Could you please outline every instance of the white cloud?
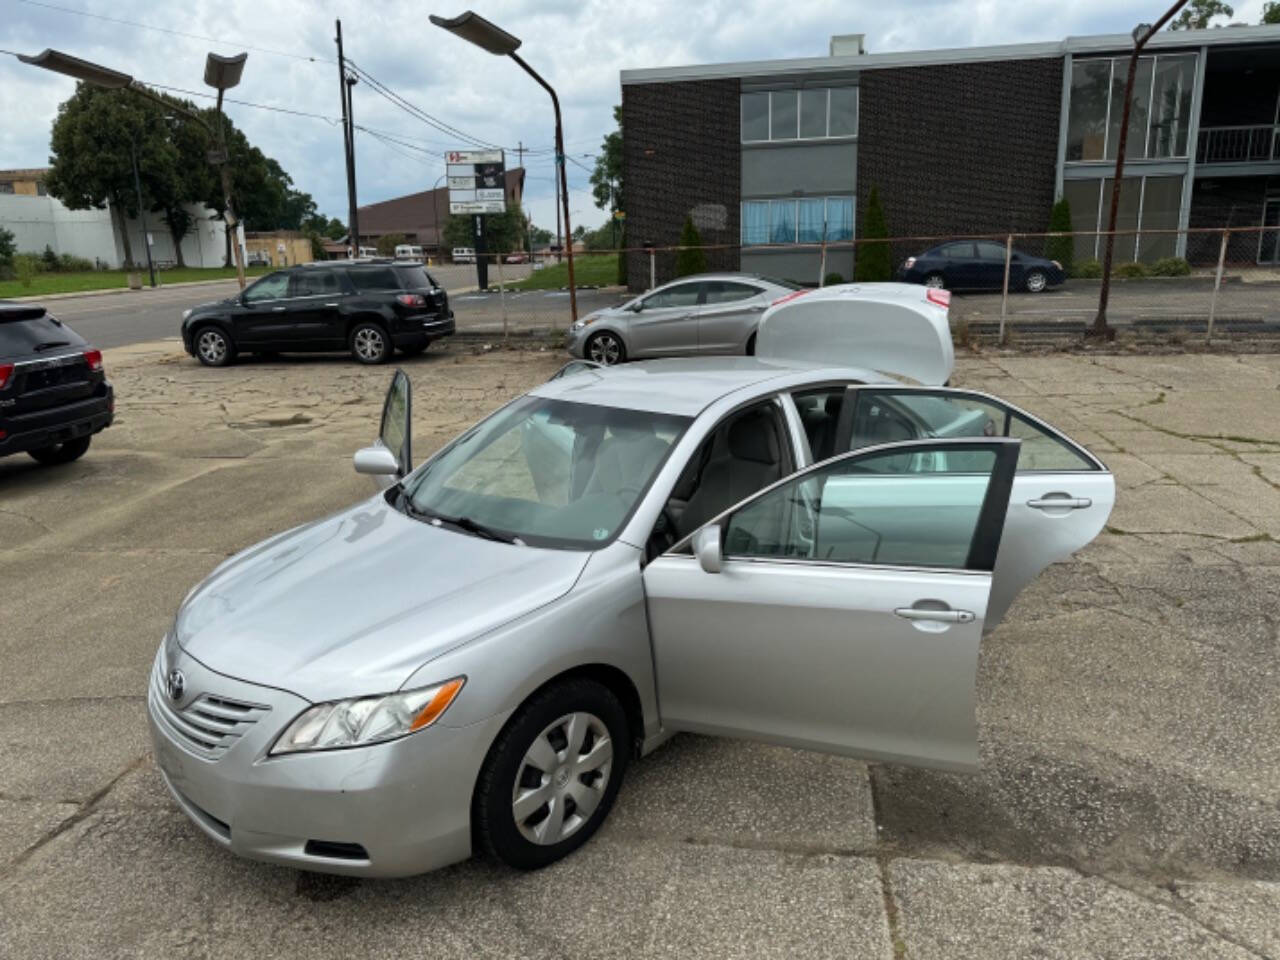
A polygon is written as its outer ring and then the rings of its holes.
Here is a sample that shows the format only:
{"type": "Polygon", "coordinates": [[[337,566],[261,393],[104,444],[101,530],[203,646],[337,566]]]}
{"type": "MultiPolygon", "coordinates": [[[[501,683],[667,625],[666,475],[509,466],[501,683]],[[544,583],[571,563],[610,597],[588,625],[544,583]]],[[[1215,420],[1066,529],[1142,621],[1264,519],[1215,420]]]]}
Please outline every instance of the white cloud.
{"type": "MultiPolygon", "coordinates": [[[[49,4],[221,40],[218,44],[15,1],[7,5],[5,49],[33,53],[49,46],[123,70],[146,81],[200,91],[205,52],[233,53],[248,45],[318,58],[316,62],[252,51],[235,98],[333,117],[340,113],[332,21],[341,17],[347,55],[417,107],[476,137],[514,148],[518,142],[541,152],[528,156],[527,207],[540,225],[555,223],[551,194],[553,119],[549,98],[512,61],[487,54],[430,25],[426,14],[454,15],[466,7],[416,2],[310,2],[295,0],[190,0],[180,6],[137,0],[48,0],[49,4]]],[[[520,53],[556,87],[563,107],[567,152],[589,168],[619,100],[619,69],[782,57],[823,56],[831,33],[865,32],[870,52],[1055,40],[1067,35],[1127,31],[1153,14],[1148,2],[1081,0],[1067,6],[1055,0],[919,0],[909,5],[823,0],[787,5],[761,0],[646,0],[493,0],[478,11],[524,40],[520,53]]],[[[431,155],[383,144],[365,133],[358,136],[358,187],[362,204],[432,187],[443,170],[441,154],[459,142],[413,118],[360,83],[355,92],[356,123],[421,144],[431,155]]],[[[227,110],[257,146],[280,162],[300,188],[314,195],[324,212],[347,219],[340,128],[334,123],[232,105],[227,110]]],[[[50,125],[74,83],[0,56],[0,167],[38,166],[47,162],[50,125]]],[[[568,166],[574,221],[596,225],[605,219],[591,199],[584,169],[568,166]]],[[[1236,4],[1236,20],[1257,23],[1263,0],[1236,4]]]]}

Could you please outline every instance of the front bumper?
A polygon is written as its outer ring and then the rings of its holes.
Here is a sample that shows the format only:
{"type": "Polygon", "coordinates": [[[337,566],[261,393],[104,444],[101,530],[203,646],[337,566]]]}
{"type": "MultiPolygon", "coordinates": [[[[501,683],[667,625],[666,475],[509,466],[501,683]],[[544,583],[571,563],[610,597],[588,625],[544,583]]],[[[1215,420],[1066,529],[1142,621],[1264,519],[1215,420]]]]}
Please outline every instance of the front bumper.
{"type": "Polygon", "coordinates": [[[462,727],[436,726],[393,742],[364,747],[272,757],[266,755],[277,737],[309,702],[288,692],[239,681],[214,672],[172,644],[164,644],[156,657],[148,692],[148,718],[157,763],[165,783],[179,806],[205,834],[227,850],[245,857],[313,871],[375,877],[410,876],[466,859],[471,853],[470,803],[479,768],[506,715],[462,727]],[[249,708],[232,736],[206,735],[192,720],[208,728],[213,722],[192,710],[211,703],[216,716],[227,703],[249,708]],[[176,703],[170,699],[163,680],[175,665],[185,675],[185,692],[176,703]]]}
{"type": "Polygon", "coordinates": [[[100,432],[112,423],[114,414],[114,397],[112,387],[108,384],[104,395],[36,412],[6,417],[0,411],[0,429],[6,434],[0,441],[0,456],[43,448],[100,432]]]}
{"type": "Polygon", "coordinates": [[[569,329],[566,339],[566,348],[570,355],[580,359],[585,358],[584,348],[587,339],[588,327],[584,327],[578,330],[569,329]]]}

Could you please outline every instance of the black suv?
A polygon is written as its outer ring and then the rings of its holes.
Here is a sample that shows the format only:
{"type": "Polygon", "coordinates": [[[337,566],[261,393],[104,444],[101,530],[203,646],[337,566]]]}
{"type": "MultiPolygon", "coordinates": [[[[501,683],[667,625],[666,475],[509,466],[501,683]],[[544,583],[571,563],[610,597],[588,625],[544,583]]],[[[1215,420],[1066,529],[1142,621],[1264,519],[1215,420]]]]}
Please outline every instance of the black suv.
{"type": "Polygon", "coordinates": [[[32,304],[0,302],[0,456],[25,452],[41,463],[53,464],[73,462],[88,450],[92,436],[111,424],[114,411],[114,394],[104,375],[102,354],[43,308],[32,304]]]}
{"type": "Polygon", "coordinates": [[[378,364],[390,359],[394,348],[411,355],[424,351],[433,340],[452,334],[456,329],[446,294],[420,262],[393,261],[389,259],[306,264],[265,275],[234,298],[195,307],[184,314],[181,331],[185,349],[206,366],[225,366],[241,352],[271,355],[285,352],[349,351],[361,363],[378,364]]]}

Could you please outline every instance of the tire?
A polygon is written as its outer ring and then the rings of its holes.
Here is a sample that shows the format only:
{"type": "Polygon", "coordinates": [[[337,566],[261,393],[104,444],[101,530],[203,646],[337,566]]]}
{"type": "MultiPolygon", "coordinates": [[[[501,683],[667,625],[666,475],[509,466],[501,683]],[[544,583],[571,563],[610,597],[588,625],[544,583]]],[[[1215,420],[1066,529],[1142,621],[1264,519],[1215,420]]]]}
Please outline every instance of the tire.
{"type": "Polygon", "coordinates": [[[746,344],[745,351],[745,356],[754,356],[756,349],[756,334],[752,333],[746,344]]]}
{"type": "Polygon", "coordinates": [[[541,868],[566,856],[586,842],[606,819],[619,789],[630,755],[631,737],[624,709],[611,690],[592,680],[576,678],[555,683],[538,692],[515,712],[489,751],[477,782],[473,803],[472,820],[478,847],[509,866],[527,870],[541,868]],[[579,737],[578,764],[572,764],[572,737],[579,737]],[[584,818],[580,812],[588,802],[593,805],[584,818]]]}
{"type": "Polygon", "coordinates": [[[218,326],[208,325],[195,330],[192,341],[196,358],[204,365],[214,367],[221,367],[229,365],[235,360],[237,351],[234,343],[225,331],[218,326]]]}
{"type": "Polygon", "coordinates": [[[79,458],[89,449],[91,442],[91,436],[85,436],[46,447],[28,451],[29,455],[39,463],[47,465],[56,465],[69,463],[79,458]]]}
{"type": "Polygon", "coordinates": [[[1035,269],[1028,272],[1025,278],[1024,283],[1025,288],[1028,292],[1035,293],[1043,292],[1048,287],[1048,279],[1046,273],[1041,270],[1035,269]]]}
{"type": "Polygon", "coordinates": [[[353,357],[362,364],[375,365],[384,363],[391,357],[393,348],[389,337],[384,327],[378,323],[367,321],[356,324],[353,328],[349,338],[349,346],[353,357]]]}
{"type": "Polygon", "coordinates": [[[626,349],[620,337],[611,331],[602,331],[591,336],[587,341],[584,347],[584,356],[588,359],[606,366],[618,364],[624,362],[626,358],[626,349]]]}
{"type": "Polygon", "coordinates": [[[945,281],[943,275],[937,272],[934,272],[927,275],[923,281],[924,286],[931,288],[940,289],[945,288],[945,281]]]}

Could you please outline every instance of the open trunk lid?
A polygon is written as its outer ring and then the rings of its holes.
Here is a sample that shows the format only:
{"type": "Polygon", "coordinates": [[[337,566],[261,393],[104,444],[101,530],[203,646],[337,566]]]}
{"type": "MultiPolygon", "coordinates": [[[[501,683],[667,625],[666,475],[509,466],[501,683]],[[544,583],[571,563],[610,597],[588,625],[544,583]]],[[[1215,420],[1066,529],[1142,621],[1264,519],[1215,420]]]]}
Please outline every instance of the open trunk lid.
{"type": "Polygon", "coordinates": [[[948,320],[950,292],[911,284],[889,283],[840,284],[793,294],[775,302],[762,317],[756,336],[756,355],[763,359],[869,368],[926,385],[945,385],[954,370],[954,353],[948,320]]]}

